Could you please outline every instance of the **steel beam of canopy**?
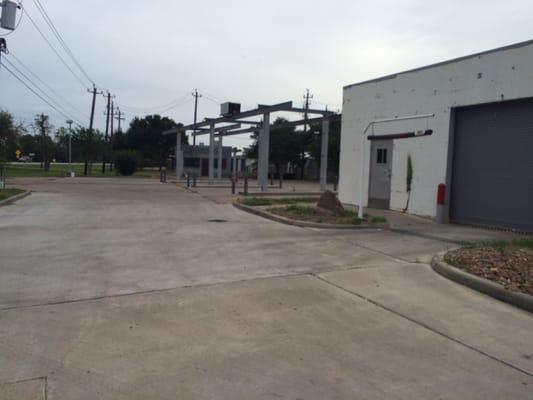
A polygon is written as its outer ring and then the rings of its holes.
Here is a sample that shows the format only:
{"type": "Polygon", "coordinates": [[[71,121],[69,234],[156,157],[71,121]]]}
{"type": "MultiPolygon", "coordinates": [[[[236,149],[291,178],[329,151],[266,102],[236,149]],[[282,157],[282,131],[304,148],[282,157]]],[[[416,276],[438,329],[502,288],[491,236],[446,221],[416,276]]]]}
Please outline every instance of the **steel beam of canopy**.
{"type": "Polygon", "coordinates": [[[261,124],[261,122],[259,121],[252,121],[240,120],[236,120],[233,122],[244,124],[260,126],[261,124]]]}
{"type": "Polygon", "coordinates": [[[214,124],[212,124],[211,127],[210,131],[209,150],[209,162],[208,181],[211,185],[214,181],[214,150],[215,129],[214,124]]]}
{"type": "Polygon", "coordinates": [[[222,180],[222,168],[223,148],[223,138],[221,135],[218,140],[218,152],[217,171],[217,178],[219,181],[222,180]]]}
{"type": "Polygon", "coordinates": [[[324,118],[322,122],[321,143],[320,171],[320,191],[325,193],[327,186],[327,172],[328,158],[329,136],[330,122],[329,118],[324,118]]]}
{"type": "Polygon", "coordinates": [[[267,191],[268,185],[269,154],[270,146],[270,113],[265,113],[263,117],[263,123],[259,135],[259,145],[258,154],[259,158],[258,163],[258,178],[261,191],[267,191]]]}
{"type": "Polygon", "coordinates": [[[325,110],[309,109],[293,107],[290,107],[292,108],[285,110],[287,111],[300,113],[315,114],[327,115],[331,115],[336,114],[333,112],[325,110]]]}
{"type": "Polygon", "coordinates": [[[251,117],[264,115],[266,113],[271,113],[279,111],[285,111],[292,108],[292,101],[288,101],[290,102],[286,102],[273,105],[263,106],[253,110],[247,111],[234,115],[230,117],[222,117],[211,119],[207,119],[203,121],[196,124],[192,124],[170,130],[164,134],[174,134],[178,131],[182,131],[182,132],[196,129],[204,127],[209,127],[212,125],[216,125],[220,123],[228,123],[233,122],[247,118],[251,117]]]}
{"type": "MultiPolygon", "coordinates": [[[[277,124],[271,126],[271,130],[281,129],[283,128],[300,126],[306,124],[315,124],[320,123],[326,118],[332,121],[340,120],[343,116],[340,114],[335,114],[328,117],[322,117],[298,120],[294,121],[290,121],[285,123],[277,124]]],[[[224,136],[236,135],[256,132],[260,129],[255,127],[246,128],[237,130],[224,132],[224,136]]]]}
{"type": "Polygon", "coordinates": [[[182,179],[181,178],[183,174],[183,153],[182,149],[181,140],[182,133],[178,132],[176,135],[176,141],[175,162],[175,166],[176,180],[182,179]]]}
{"type": "MultiPolygon", "coordinates": [[[[215,128],[215,133],[225,132],[226,131],[231,130],[238,129],[242,126],[239,122],[238,124],[236,124],[215,128]]],[[[194,136],[198,136],[198,135],[210,133],[211,129],[207,128],[200,128],[202,129],[197,129],[197,133],[195,133],[191,134],[194,136]],[[198,133],[199,132],[204,132],[202,133],[198,133]]]]}

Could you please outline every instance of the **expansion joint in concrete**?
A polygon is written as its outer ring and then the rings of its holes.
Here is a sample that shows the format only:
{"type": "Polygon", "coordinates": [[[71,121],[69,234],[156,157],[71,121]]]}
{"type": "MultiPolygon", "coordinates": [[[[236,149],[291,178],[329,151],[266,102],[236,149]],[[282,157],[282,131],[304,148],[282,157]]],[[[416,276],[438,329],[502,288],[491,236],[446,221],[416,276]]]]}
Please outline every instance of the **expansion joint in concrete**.
{"type": "Polygon", "coordinates": [[[345,288],[328,280],[323,277],[316,274],[311,274],[313,277],[326,284],[334,287],[344,292],[357,297],[371,304],[397,316],[417,325],[429,331],[455,343],[499,363],[519,372],[529,377],[533,378],[533,373],[529,372],[501,359],[494,356],[444,333],[428,325],[423,322],[408,316],[389,307],[356,292],[345,288]]]}

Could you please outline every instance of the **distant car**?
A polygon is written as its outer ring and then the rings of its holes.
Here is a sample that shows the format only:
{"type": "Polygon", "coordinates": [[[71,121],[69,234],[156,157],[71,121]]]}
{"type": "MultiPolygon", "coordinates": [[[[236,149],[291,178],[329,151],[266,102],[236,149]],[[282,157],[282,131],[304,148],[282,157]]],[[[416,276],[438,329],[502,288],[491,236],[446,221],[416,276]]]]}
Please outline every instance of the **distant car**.
{"type": "Polygon", "coordinates": [[[18,162],[24,162],[22,163],[32,162],[32,158],[28,156],[21,156],[18,160],[18,162]]]}

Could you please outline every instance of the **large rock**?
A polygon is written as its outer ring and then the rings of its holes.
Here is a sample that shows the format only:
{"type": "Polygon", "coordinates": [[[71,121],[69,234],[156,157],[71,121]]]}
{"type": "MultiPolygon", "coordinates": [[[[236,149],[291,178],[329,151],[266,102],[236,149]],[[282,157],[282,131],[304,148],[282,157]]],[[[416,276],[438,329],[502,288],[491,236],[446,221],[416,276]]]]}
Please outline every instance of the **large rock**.
{"type": "Polygon", "coordinates": [[[334,213],[339,213],[345,210],[344,209],[341,203],[334,192],[328,190],[323,193],[320,198],[317,204],[317,207],[334,213]]]}

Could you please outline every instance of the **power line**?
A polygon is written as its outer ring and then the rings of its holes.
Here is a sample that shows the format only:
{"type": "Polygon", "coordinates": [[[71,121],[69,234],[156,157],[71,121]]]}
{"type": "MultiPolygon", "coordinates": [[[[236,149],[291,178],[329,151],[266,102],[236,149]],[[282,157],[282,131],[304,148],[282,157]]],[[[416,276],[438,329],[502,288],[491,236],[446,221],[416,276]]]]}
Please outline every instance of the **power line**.
{"type": "Polygon", "coordinates": [[[84,119],[88,118],[87,116],[61,95],[58,92],[45,82],[23,62],[10,51],[9,57],[14,59],[21,66],[31,75],[37,80],[45,87],[51,92],[55,94],[60,100],[68,105],[72,111],[75,111],[78,115],[83,117],[84,119]]]}
{"type": "Polygon", "coordinates": [[[2,62],[1,61],[0,65],[4,67],[9,73],[21,83],[36,96],[40,98],[41,100],[47,104],[53,109],[64,117],[68,119],[72,119],[81,126],[84,126],[81,123],[67,114],[60,110],[55,106],[38,93],[19,77],[12,71],[2,62]]]}
{"type": "Polygon", "coordinates": [[[129,106],[122,103],[117,103],[120,107],[129,111],[133,113],[154,113],[158,111],[160,112],[164,112],[174,108],[179,107],[187,103],[191,100],[189,97],[189,91],[185,95],[161,106],[143,107],[129,106]]]}
{"type": "Polygon", "coordinates": [[[50,42],[41,30],[37,25],[31,16],[26,9],[27,8],[23,8],[22,10],[27,16],[32,24],[39,33],[43,39],[64,65],[79,82],[80,82],[84,89],[86,88],[86,84],[84,82],[72,69],[55,48],[50,42]]]}
{"type": "Polygon", "coordinates": [[[57,107],[62,110],[65,114],[69,114],[69,111],[64,108],[58,101],[54,99],[40,87],[30,78],[15,65],[8,59],[6,57],[5,61],[7,61],[9,65],[13,68],[36,89],[51,102],[57,107]]]}
{"type": "Polygon", "coordinates": [[[79,69],[89,82],[94,85],[94,82],[76,58],[51,19],[48,14],[39,0],[33,0],[33,1],[41,15],[60,44],[64,50],[74,63],[79,69]]]}

